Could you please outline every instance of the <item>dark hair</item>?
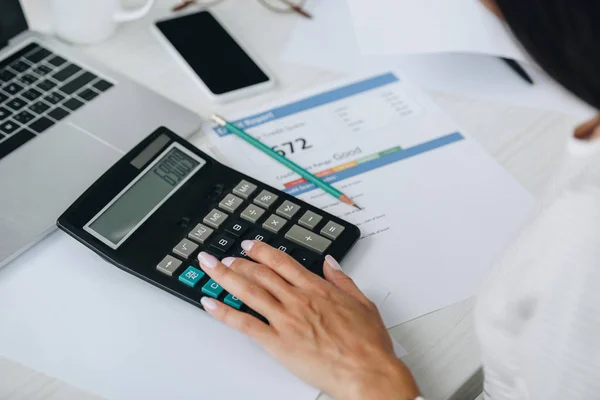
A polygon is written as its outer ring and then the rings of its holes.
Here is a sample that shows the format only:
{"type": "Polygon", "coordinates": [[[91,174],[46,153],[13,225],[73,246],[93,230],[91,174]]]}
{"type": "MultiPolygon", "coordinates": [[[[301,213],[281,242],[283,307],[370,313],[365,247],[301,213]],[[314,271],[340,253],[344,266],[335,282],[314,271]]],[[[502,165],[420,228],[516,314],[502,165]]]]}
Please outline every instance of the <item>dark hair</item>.
{"type": "Polygon", "coordinates": [[[498,5],[508,24],[524,47],[545,70],[557,81],[570,91],[600,111],[600,0],[496,0],[498,5]]]}

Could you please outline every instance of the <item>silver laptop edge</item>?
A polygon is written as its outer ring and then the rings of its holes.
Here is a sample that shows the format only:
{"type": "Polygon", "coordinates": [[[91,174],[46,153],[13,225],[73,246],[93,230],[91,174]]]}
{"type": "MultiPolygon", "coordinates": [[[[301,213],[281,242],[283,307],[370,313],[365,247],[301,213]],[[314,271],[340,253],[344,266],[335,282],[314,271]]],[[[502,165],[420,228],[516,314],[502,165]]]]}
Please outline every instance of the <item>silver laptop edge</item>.
{"type": "Polygon", "coordinates": [[[56,218],[92,183],[121,156],[158,127],[165,126],[184,137],[188,137],[197,132],[201,124],[199,116],[144,87],[60,42],[42,34],[26,31],[12,38],[4,49],[0,50],[0,62],[33,42],[38,44],[110,82],[115,86],[8,155],[0,160],[0,269],[54,230],[56,218]]]}

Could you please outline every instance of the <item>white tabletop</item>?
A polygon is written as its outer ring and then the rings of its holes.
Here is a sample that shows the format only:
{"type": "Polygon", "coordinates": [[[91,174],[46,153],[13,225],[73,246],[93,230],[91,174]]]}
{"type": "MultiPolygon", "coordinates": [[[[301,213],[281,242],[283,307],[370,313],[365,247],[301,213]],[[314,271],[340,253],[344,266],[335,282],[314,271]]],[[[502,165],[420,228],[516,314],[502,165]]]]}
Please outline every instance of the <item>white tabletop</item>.
{"type": "MultiPolygon", "coordinates": [[[[191,80],[153,37],[150,27],[152,21],[169,13],[168,9],[174,1],[161,0],[146,18],[121,27],[115,36],[103,43],[81,49],[86,53],[187,108],[205,115],[215,110],[224,114],[237,109],[250,109],[263,103],[339,77],[335,73],[283,63],[279,57],[298,17],[293,15],[277,15],[260,6],[257,1],[228,0],[213,9],[224,23],[243,39],[274,73],[278,83],[276,88],[264,94],[224,105],[216,105],[195,88],[191,80]]],[[[555,161],[562,150],[564,141],[576,122],[576,118],[547,111],[473,100],[454,94],[430,93],[439,105],[454,118],[465,131],[474,138],[514,176],[528,190],[537,197],[551,175],[555,161]]],[[[391,329],[391,333],[410,353],[403,359],[412,370],[423,392],[429,399],[446,399],[475,374],[479,366],[479,355],[472,327],[472,312],[473,300],[468,300],[391,329]]],[[[0,398],[55,399],[89,399],[96,398],[57,380],[5,359],[0,360],[0,398]]],[[[43,29],[46,25],[41,13],[36,13],[32,22],[43,29]]],[[[473,398],[478,394],[476,388],[462,398],[473,398]]],[[[202,50],[202,38],[198,38],[198,49],[202,50]]]]}

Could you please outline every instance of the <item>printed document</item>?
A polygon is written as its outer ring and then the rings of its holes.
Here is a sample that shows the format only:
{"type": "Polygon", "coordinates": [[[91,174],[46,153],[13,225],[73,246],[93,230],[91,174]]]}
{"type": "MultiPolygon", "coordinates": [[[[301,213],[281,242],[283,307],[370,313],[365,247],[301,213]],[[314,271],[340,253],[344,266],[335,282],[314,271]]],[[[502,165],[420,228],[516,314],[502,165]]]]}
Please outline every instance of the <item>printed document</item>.
{"type": "Polygon", "coordinates": [[[210,149],[229,165],[355,224],[361,229],[362,238],[341,265],[371,298],[377,298],[380,290],[386,290],[397,306],[392,313],[386,311],[386,326],[392,326],[471,297],[496,256],[512,237],[531,209],[533,198],[501,166],[471,139],[428,98],[396,72],[383,72],[352,80],[250,113],[228,117],[239,127],[348,195],[365,210],[360,211],[338,201],[222,128],[206,124],[205,131],[210,149]]]}

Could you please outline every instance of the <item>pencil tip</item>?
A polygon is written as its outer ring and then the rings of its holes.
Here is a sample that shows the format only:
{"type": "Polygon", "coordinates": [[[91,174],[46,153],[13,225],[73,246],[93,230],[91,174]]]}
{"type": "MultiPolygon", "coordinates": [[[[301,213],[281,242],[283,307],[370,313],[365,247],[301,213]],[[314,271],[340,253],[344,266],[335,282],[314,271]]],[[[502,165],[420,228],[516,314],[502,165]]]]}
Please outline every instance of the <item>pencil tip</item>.
{"type": "Polygon", "coordinates": [[[356,209],[357,207],[357,209],[362,211],[363,209],[363,208],[356,204],[353,204],[356,209]]]}
{"type": "Polygon", "coordinates": [[[220,116],[216,114],[212,114],[211,117],[212,120],[216,123],[222,126],[226,125],[226,123],[225,119],[220,116]]]}

